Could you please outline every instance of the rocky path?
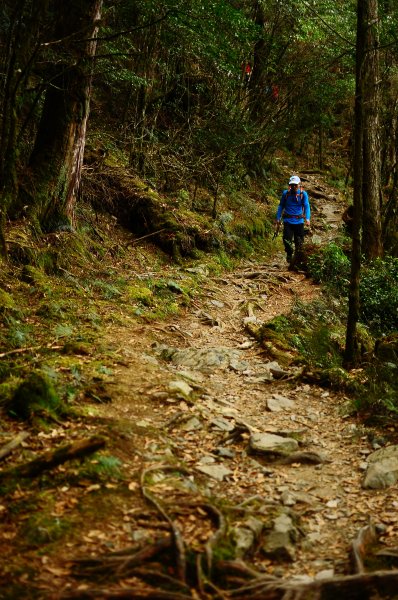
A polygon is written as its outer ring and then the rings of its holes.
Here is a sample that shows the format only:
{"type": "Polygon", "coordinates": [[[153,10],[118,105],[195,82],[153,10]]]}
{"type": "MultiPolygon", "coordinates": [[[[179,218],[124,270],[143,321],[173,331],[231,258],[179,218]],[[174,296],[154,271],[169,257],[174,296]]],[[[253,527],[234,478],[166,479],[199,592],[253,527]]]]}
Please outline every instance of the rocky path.
{"type": "MultiPolygon", "coordinates": [[[[98,407],[102,421],[126,432],[120,445],[131,475],[127,496],[112,521],[104,522],[79,548],[78,556],[103,556],[109,547],[121,549],[150,539],[171,528],[176,546],[176,572],[180,580],[187,580],[187,554],[194,553],[210,561],[216,557],[238,558],[251,568],[281,581],[312,582],[352,573],[352,541],[370,521],[380,524],[380,543],[388,547],[396,545],[398,533],[397,486],[375,491],[362,489],[366,457],[374,450],[364,427],[345,413],[347,399],[338,393],[297,382],[291,372],[285,372],[247,332],[247,324],[256,320],[264,322],[289,311],[297,299],[307,302],[317,297],[320,291],[304,274],[286,271],[281,243],[278,239],[279,250],[267,264],[243,263],[239,271],[212,279],[202,266],[202,298],[169,324],[141,325],[111,331],[121,349],[116,379],[108,386],[114,402],[98,407]]],[[[323,239],[335,235],[342,209],[330,190],[320,187],[314,176],[308,175],[306,185],[321,197],[314,201],[314,235],[323,239]]],[[[198,574],[195,590],[184,589],[184,598],[226,598],[215,586],[213,596],[198,574]]],[[[107,590],[143,586],[135,571],[120,570],[118,583],[106,584],[107,590]]],[[[63,592],[76,588],[74,580],[68,579],[63,592]]],[[[71,560],[76,548],[65,551],[64,560],[71,560]]],[[[157,584],[154,574],[150,585],[157,584]]]]}

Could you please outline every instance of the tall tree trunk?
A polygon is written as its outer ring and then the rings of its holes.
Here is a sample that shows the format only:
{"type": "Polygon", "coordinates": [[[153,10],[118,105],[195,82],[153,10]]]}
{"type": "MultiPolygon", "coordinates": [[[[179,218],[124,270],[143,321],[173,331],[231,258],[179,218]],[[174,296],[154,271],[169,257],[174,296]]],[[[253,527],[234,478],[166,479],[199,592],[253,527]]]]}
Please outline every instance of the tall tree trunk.
{"type": "Polygon", "coordinates": [[[69,227],[74,224],[74,209],[80,183],[91,91],[93,57],[96,50],[96,37],[103,0],[54,0],[53,5],[54,14],[57,18],[54,46],[56,54],[50,84],[46,95],[35,144],[30,159],[30,166],[32,181],[32,189],[27,192],[31,216],[45,230],[69,227]]]}
{"type": "Polygon", "coordinates": [[[362,250],[366,258],[370,259],[382,256],[383,251],[382,242],[381,207],[381,165],[380,142],[380,93],[378,15],[378,0],[359,0],[358,5],[362,5],[362,34],[364,46],[362,68],[363,128],[363,171],[361,180],[355,180],[362,182],[363,207],[362,222],[363,235],[362,250]]]}
{"type": "Polygon", "coordinates": [[[356,79],[354,153],[353,172],[354,176],[352,258],[349,297],[349,308],[347,324],[344,362],[346,367],[354,365],[357,358],[357,323],[359,319],[360,306],[359,289],[361,261],[361,252],[368,258],[374,258],[382,255],[381,228],[381,207],[380,203],[381,193],[380,180],[379,121],[379,90],[378,41],[377,23],[378,15],[378,0],[358,0],[357,5],[356,79]]]}
{"type": "Polygon", "coordinates": [[[363,158],[362,154],[364,131],[364,119],[363,115],[364,107],[364,76],[366,45],[366,39],[364,23],[365,15],[364,5],[370,0],[358,0],[357,7],[356,67],[355,113],[354,134],[354,148],[353,171],[354,184],[353,203],[353,221],[352,244],[351,272],[349,292],[349,298],[344,365],[347,369],[355,364],[357,349],[357,323],[359,319],[360,304],[359,299],[359,285],[361,262],[361,232],[363,197],[363,158]]]}
{"type": "Polygon", "coordinates": [[[32,0],[3,0],[1,16],[3,27],[0,32],[0,71],[2,75],[0,86],[0,254],[6,255],[7,250],[4,235],[4,228],[7,214],[15,208],[18,195],[17,165],[20,158],[20,147],[21,143],[18,139],[21,117],[24,110],[24,93],[31,69],[33,60],[40,47],[40,27],[46,17],[49,0],[35,0],[33,9],[32,0]]]}

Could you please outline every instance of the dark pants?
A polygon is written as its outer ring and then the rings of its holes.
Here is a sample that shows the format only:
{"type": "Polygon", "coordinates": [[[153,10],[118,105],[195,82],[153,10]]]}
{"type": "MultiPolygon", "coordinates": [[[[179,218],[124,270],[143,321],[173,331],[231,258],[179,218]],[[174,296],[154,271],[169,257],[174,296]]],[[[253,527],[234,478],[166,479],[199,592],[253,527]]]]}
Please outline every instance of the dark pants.
{"type": "Polygon", "coordinates": [[[283,239],[284,247],[289,261],[292,258],[294,250],[296,255],[300,254],[301,249],[303,245],[304,239],[304,223],[292,224],[284,221],[283,239]]]}

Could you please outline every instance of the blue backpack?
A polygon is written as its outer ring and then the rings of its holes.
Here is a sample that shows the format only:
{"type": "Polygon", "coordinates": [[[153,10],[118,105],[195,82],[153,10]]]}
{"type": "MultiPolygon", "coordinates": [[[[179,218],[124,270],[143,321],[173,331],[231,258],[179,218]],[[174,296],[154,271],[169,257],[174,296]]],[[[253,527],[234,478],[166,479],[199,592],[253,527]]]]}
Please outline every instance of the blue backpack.
{"type": "MultiPolygon", "coordinates": [[[[284,191],[282,195],[281,203],[282,207],[282,215],[281,215],[283,218],[283,212],[285,209],[286,201],[288,196],[290,192],[290,187],[289,189],[284,191]]],[[[303,216],[303,219],[305,215],[304,200],[304,195],[303,190],[301,187],[299,192],[295,194],[296,198],[298,195],[300,196],[303,216]]]]}

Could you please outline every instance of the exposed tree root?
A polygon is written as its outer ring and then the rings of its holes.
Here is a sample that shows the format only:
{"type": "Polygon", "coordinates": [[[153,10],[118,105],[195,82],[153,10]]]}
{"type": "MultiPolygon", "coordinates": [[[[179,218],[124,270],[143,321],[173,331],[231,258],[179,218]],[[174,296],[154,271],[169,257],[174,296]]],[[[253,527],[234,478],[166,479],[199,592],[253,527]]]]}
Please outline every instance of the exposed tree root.
{"type": "Polygon", "coordinates": [[[162,470],[178,470],[184,472],[187,470],[167,464],[165,465],[157,465],[149,467],[142,472],[141,479],[141,488],[144,496],[159,512],[169,524],[173,537],[176,553],[176,561],[177,575],[179,580],[185,583],[186,581],[186,554],[184,541],[178,526],[167,513],[165,509],[146,486],[146,477],[150,472],[162,470]]]}
{"type": "MultiPolygon", "coordinates": [[[[242,559],[225,560],[218,558],[228,540],[227,518],[221,510],[206,499],[179,501],[174,493],[167,506],[160,502],[148,488],[151,473],[158,471],[172,471],[190,473],[183,468],[169,464],[151,465],[143,471],[141,477],[142,493],[166,521],[171,533],[141,547],[129,549],[101,557],[77,560],[72,563],[76,577],[95,578],[97,587],[58,596],[60,600],[76,599],[89,600],[114,599],[203,600],[303,600],[329,600],[339,598],[346,600],[398,600],[398,570],[365,573],[365,560],[369,549],[376,540],[376,531],[372,526],[363,528],[353,542],[352,549],[355,574],[302,583],[291,580],[283,580],[257,570],[242,559]],[[184,538],[179,524],[171,515],[186,515],[187,508],[199,508],[202,516],[206,513],[216,522],[216,528],[208,538],[205,546],[195,550],[184,538]],[[137,587],[119,589],[99,589],[98,582],[112,581],[114,585],[132,583],[122,579],[137,578],[137,587]]],[[[245,512],[245,505],[257,500],[255,496],[233,509],[245,512]]],[[[234,551],[227,544],[228,552],[234,551]]]]}
{"type": "Polygon", "coordinates": [[[139,549],[128,549],[122,553],[115,553],[95,558],[88,558],[76,559],[72,564],[74,574],[78,577],[96,578],[105,579],[116,575],[120,578],[125,577],[129,577],[135,574],[135,568],[140,565],[156,557],[165,550],[169,550],[172,546],[172,540],[170,536],[162,536],[149,545],[139,549]]]}

